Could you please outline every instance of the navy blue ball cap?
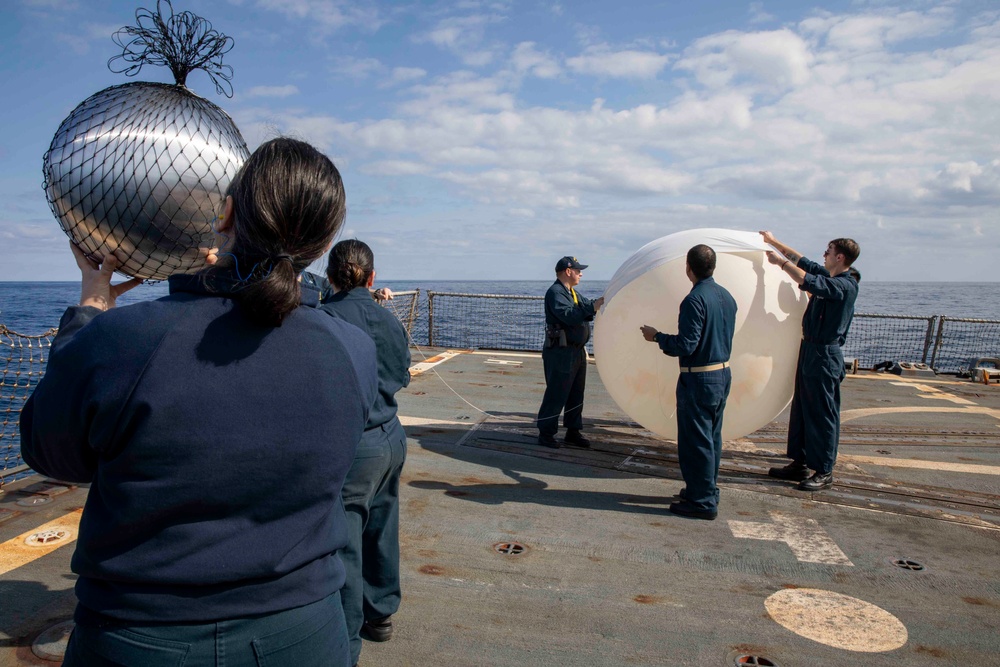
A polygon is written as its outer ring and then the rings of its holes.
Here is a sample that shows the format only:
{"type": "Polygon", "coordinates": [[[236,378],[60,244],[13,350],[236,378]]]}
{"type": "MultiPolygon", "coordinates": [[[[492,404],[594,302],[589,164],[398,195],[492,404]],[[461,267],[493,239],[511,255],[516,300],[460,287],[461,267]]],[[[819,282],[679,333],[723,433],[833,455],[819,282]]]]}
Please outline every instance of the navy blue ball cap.
{"type": "Polygon", "coordinates": [[[563,271],[568,268],[576,269],[581,271],[587,268],[589,266],[580,263],[575,257],[569,256],[565,256],[558,261],[554,270],[558,273],[563,271]]]}

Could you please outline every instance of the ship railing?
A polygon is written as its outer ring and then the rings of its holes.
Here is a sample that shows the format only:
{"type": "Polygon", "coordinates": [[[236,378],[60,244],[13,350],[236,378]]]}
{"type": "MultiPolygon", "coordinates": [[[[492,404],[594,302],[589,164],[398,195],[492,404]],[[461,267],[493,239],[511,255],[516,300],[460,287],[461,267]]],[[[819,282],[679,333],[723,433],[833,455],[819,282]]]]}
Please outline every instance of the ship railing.
{"type": "Polygon", "coordinates": [[[430,346],[503,350],[537,351],[541,349],[544,335],[543,297],[537,296],[493,294],[480,294],[428,291],[427,296],[428,306],[427,335],[426,344],[430,346]]]}
{"type": "MultiPolygon", "coordinates": [[[[521,351],[537,351],[541,349],[544,334],[543,297],[535,296],[427,291],[426,295],[419,290],[394,292],[394,299],[383,304],[394,313],[406,329],[414,347],[424,346],[521,351]]],[[[1000,320],[972,319],[938,315],[925,317],[884,314],[855,314],[844,350],[845,357],[857,360],[858,368],[870,369],[886,361],[924,363],[939,373],[960,373],[969,370],[970,361],[982,357],[1000,357],[1000,320]]],[[[37,335],[19,334],[0,324],[0,486],[30,472],[20,456],[19,418],[22,407],[42,376],[56,328],[37,335]]]]}
{"type": "Polygon", "coordinates": [[[387,308],[391,310],[396,317],[403,325],[406,330],[408,335],[412,338],[414,334],[414,328],[418,323],[420,313],[419,308],[421,291],[417,290],[393,292],[393,299],[388,301],[380,302],[387,308]]]}
{"type": "Polygon", "coordinates": [[[52,341],[58,330],[53,328],[39,335],[27,335],[16,333],[0,323],[0,422],[0,489],[8,482],[31,473],[29,467],[23,463],[20,454],[20,442],[19,421],[22,408],[43,375],[52,341]]]}

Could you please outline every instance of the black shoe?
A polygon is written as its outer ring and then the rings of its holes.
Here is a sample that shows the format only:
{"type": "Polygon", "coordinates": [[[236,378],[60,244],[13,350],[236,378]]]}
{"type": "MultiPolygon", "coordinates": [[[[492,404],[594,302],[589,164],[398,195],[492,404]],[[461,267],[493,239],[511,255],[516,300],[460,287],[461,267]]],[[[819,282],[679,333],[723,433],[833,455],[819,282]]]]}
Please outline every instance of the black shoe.
{"type": "Polygon", "coordinates": [[[688,494],[687,489],[688,488],[684,487],[675,495],[683,500],[687,500],[688,498],[688,494]]]}
{"type": "Polygon", "coordinates": [[[681,502],[677,503],[673,503],[668,507],[671,513],[690,518],[706,520],[715,520],[717,516],[717,511],[700,509],[693,507],[688,502],[681,502]]]}
{"type": "Polygon", "coordinates": [[[833,484],[833,476],[832,472],[824,474],[817,472],[799,483],[798,488],[805,491],[816,491],[831,487],[833,484]]]}
{"type": "Polygon", "coordinates": [[[567,431],[563,442],[582,448],[589,448],[591,444],[590,440],[585,437],[579,430],[571,429],[567,431]]]}
{"type": "Polygon", "coordinates": [[[390,616],[363,622],[360,633],[363,638],[375,642],[385,642],[391,639],[393,632],[393,625],[390,616]]]}
{"type": "Polygon", "coordinates": [[[538,444],[547,447],[557,449],[561,447],[561,444],[557,441],[553,435],[540,433],[538,437],[538,444]]]}
{"type": "Polygon", "coordinates": [[[809,476],[808,466],[802,461],[796,461],[794,460],[787,465],[782,467],[773,467],[769,469],[768,475],[775,478],[794,481],[799,481],[806,480],[809,476]]]}

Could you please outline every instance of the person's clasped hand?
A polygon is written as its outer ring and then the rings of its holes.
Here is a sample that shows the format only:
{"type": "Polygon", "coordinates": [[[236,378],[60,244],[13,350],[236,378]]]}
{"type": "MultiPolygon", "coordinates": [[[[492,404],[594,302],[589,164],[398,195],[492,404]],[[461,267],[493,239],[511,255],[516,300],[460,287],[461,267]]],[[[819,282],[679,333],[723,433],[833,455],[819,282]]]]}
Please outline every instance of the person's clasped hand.
{"type": "Polygon", "coordinates": [[[77,264],[81,271],[81,296],[80,305],[94,307],[100,310],[105,311],[115,307],[116,299],[124,293],[141,284],[142,280],[138,278],[133,278],[117,285],[111,285],[112,276],[119,265],[123,263],[123,259],[117,255],[117,251],[107,256],[99,263],[88,258],[84,251],[71,241],[70,246],[77,264]]]}

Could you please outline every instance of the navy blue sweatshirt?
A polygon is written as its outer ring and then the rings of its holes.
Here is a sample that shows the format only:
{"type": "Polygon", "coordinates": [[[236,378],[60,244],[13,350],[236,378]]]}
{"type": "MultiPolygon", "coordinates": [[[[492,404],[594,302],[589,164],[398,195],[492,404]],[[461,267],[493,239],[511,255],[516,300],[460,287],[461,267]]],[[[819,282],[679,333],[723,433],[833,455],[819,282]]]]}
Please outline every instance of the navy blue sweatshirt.
{"type": "Polygon", "coordinates": [[[824,266],[802,256],[797,263],[798,267],[806,272],[803,282],[799,288],[812,295],[803,316],[803,335],[809,342],[843,346],[854,314],[854,307],[859,291],[859,285],[846,271],[832,278],[824,266]]]}
{"type": "Polygon", "coordinates": [[[395,394],[402,388],[408,386],[410,379],[409,367],[411,358],[406,330],[393,313],[375,302],[366,287],[358,287],[351,290],[342,290],[324,300],[321,309],[364,330],[376,344],[379,383],[378,396],[369,416],[367,430],[390,422],[397,414],[397,405],[395,394]]]}
{"type": "Polygon", "coordinates": [[[712,276],[696,283],[680,305],[678,323],[678,331],[676,335],[656,333],[655,340],[666,355],[679,357],[681,367],[704,366],[729,361],[734,333],[737,305],[730,293],[716,282],[712,276]]]}
{"type": "Polygon", "coordinates": [[[589,322],[594,319],[596,312],[593,301],[576,292],[576,301],[574,301],[573,293],[557,279],[548,289],[544,299],[545,317],[547,329],[565,329],[567,345],[583,347],[589,340],[591,334],[589,322]]]}
{"type": "Polygon", "coordinates": [[[277,329],[254,324],[227,295],[234,286],[224,278],[173,276],[168,297],[107,311],[83,307],[68,308],[52,347],[46,374],[21,412],[22,458],[38,472],[70,482],[92,482],[71,567],[80,576],[75,589],[83,609],[126,622],[207,622],[290,609],[320,600],[342,587],[345,573],[336,551],[348,543],[340,491],[377,393],[375,347],[365,332],[316,310],[316,293],[303,289],[303,303],[277,329]],[[302,400],[301,386],[313,387],[308,400],[302,400]]]}

